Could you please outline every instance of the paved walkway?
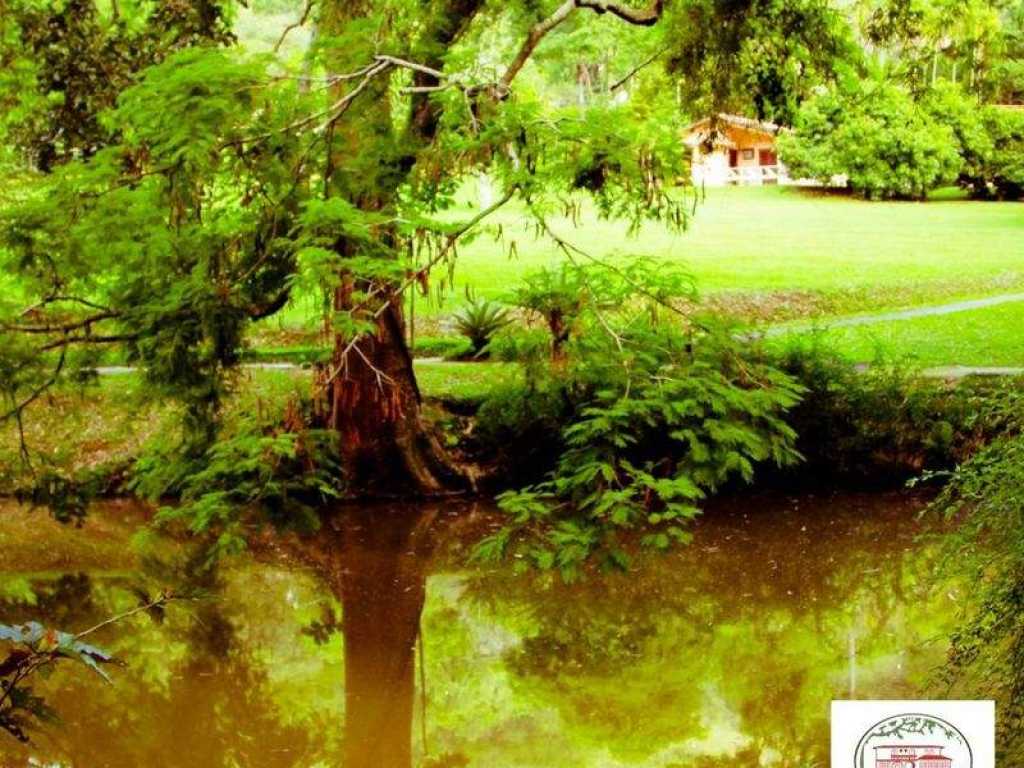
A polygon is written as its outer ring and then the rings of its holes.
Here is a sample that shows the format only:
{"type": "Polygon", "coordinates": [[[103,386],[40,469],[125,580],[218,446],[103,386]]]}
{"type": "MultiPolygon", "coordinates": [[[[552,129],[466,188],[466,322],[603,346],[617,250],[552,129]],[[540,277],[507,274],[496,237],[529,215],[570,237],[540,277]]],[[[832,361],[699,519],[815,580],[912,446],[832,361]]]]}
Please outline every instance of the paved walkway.
{"type": "Polygon", "coordinates": [[[968,366],[954,365],[929,368],[921,371],[921,375],[930,378],[938,378],[950,380],[957,380],[973,376],[1024,376],[1024,367],[1002,366],[968,366]]]}
{"type": "Polygon", "coordinates": [[[794,331],[862,326],[891,321],[907,320],[924,317],[939,316],[1024,301],[1024,292],[998,295],[977,299],[878,313],[835,318],[826,318],[814,321],[772,326],[759,332],[759,335],[770,337],[782,335],[794,331]]]}
{"type": "MultiPolygon", "coordinates": [[[[741,335],[748,338],[778,336],[795,331],[864,326],[878,323],[944,315],[1024,301],[1024,293],[1011,293],[970,300],[879,313],[818,320],[812,323],[805,323],[777,325],[741,335]]],[[[1000,366],[969,366],[953,365],[924,369],[921,374],[930,378],[960,379],[971,376],[1024,376],[1024,367],[1000,366]]],[[[275,363],[243,363],[242,368],[261,370],[292,370],[309,366],[285,362],[275,363]]],[[[97,368],[99,375],[122,375],[134,372],[136,368],[132,366],[102,366],[97,368]]],[[[417,362],[434,364],[444,362],[442,358],[418,358],[417,362]]]]}

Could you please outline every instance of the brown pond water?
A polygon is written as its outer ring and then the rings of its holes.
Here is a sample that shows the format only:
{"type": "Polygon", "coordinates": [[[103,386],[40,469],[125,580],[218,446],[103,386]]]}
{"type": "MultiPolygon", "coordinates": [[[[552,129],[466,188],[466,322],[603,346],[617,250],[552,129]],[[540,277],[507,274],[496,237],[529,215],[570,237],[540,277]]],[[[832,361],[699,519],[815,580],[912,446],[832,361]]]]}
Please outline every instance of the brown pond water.
{"type": "MultiPolygon", "coordinates": [[[[33,732],[33,744],[24,747],[0,732],[0,766],[190,766],[348,766],[517,767],[826,766],[831,698],[909,698],[927,693],[942,657],[958,592],[929,587],[927,546],[920,542],[919,499],[902,493],[824,496],[756,496],[714,506],[696,526],[694,543],[683,551],[638,562],[632,572],[601,575],[568,586],[550,577],[466,565],[471,542],[494,521],[486,506],[379,508],[351,514],[332,532],[335,556],[308,567],[274,551],[238,558],[205,585],[206,599],[171,606],[160,623],[141,616],[103,630],[94,640],[126,661],[109,687],[83,669],[66,663],[37,685],[62,718],[33,732]]],[[[181,583],[183,576],[133,556],[128,540],[140,512],[122,503],[99,506],[81,531],[52,527],[41,514],[0,505],[0,623],[33,619],[74,632],[137,603],[136,587],[181,583]]],[[[173,554],[177,545],[157,543],[156,550],[173,554]]]]}

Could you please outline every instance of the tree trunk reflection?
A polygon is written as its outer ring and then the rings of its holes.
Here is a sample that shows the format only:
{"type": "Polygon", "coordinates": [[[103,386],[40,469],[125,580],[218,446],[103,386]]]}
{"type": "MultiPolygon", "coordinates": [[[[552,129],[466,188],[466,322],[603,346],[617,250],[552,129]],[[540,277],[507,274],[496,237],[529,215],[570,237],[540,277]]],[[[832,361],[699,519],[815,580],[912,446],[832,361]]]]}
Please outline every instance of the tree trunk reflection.
{"type": "Polygon", "coordinates": [[[432,544],[430,530],[437,511],[412,512],[408,509],[348,510],[339,523],[343,541],[336,581],[342,603],[342,627],[345,643],[345,768],[411,768],[411,740],[415,687],[415,652],[425,595],[426,565],[432,544]]]}

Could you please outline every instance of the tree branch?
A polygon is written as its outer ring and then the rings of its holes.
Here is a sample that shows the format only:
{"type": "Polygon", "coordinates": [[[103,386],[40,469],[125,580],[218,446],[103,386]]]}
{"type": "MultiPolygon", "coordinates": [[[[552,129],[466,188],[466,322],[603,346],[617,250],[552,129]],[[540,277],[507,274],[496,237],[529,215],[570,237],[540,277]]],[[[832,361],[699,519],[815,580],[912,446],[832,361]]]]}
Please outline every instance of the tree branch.
{"type": "Polygon", "coordinates": [[[666,309],[698,327],[706,329],[702,323],[694,318],[692,314],[678,308],[664,298],[653,293],[634,280],[621,268],[597,257],[557,234],[551,227],[547,220],[531,206],[530,211],[540,228],[571,261],[575,262],[571,254],[575,254],[601,267],[613,272],[640,294],[666,309]]]}
{"type": "Polygon", "coordinates": [[[287,36],[291,31],[304,25],[307,21],[310,15],[314,5],[314,0],[307,0],[304,8],[299,20],[286,26],[273,48],[273,52],[276,54],[284,42],[287,36]]]}
{"type": "Polygon", "coordinates": [[[29,396],[14,407],[0,418],[0,423],[4,423],[9,419],[13,417],[20,418],[23,411],[58,381],[61,372],[64,366],[66,357],[66,350],[62,349],[60,356],[54,369],[49,379],[31,392],[29,396]]]}
{"type": "Polygon", "coordinates": [[[534,25],[529,31],[521,47],[500,81],[500,85],[507,91],[518,74],[532,55],[537,46],[545,36],[567,19],[574,12],[578,6],[577,0],[565,0],[555,11],[552,15],[534,25]]]}
{"type": "Polygon", "coordinates": [[[638,9],[605,0],[574,0],[577,7],[589,9],[599,14],[609,13],[630,24],[641,26],[652,26],[658,22],[663,12],[664,0],[653,0],[650,6],[645,9],[638,9]]]}
{"type": "Polygon", "coordinates": [[[111,311],[109,307],[91,301],[87,299],[70,295],[55,294],[46,297],[35,304],[28,307],[21,312],[21,316],[29,315],[47,305],[60,302],[72,302],[81,304],[90,308],[105,311],[111,311]]]}
{"type": "Polygon", "coordinates": [[[416,138],[429,142],[434,138],[439,124],[441,108],[436,100],[430,98],[431,89],[440,85],[443,78],[440,72],[444,65],[444,53],[462,36],[484,4],[484,0],[447,0],[434,18],[434,23],[427,26],[413,50],[427,51],[426,63],[433,72],[422,69],[413,72],[411,108],[409,115],[409,128],[416,138]]]}
{"type": "Polygon", "coordinates": [[[94,323],[104,320],[119,317],[121,313],[111,310],[99,313],[80,320],[64,324],[50,325],[32,325],[4,324],[1,329],[11,332],[30,334],[64,333],[89,327],[94,323]]]}
{"type": "Polygon", "coordinates": [[[87,629],[76,634],[75,639],[79,640],[111,624],[115,623],[142,612],[146,612],[165,605],[176,598],[170,590],[164,590],[155,598],[137,606],[134,608],[110,617],[87,629]]]}
{"type": "Polygon", "coordinates": [[[668,48],[662,48],[634,67],[624,76],[618,80],[609,87],[609,91],[613,92],[621,87],[643,69],[651,64],[668,51],[668,48]]]}
{"type": "Polygon", "coordinates": [[[119,335],[77,336],[69,336],[48,343],[39,348],[40,351],[48,351],[59,348],[63,349],[74,344],[101,344],[134,341],[138,340],[139,334],[117,334],[119,335]]]}
{"type": "Polygon", "coordinates": [[[652,26],[660,20],[663,10],[664,0],[653,0],[648,8],[637,9],[604,0],[565,0],[550,16],[531,27],[521,47],[500,81],[502,88],[507,92],[515,78],[527,62],[542,39],[563,22],[578,8],[590,10],[600,15],[610,13],[625,22],[640,26],[652,26]]]}

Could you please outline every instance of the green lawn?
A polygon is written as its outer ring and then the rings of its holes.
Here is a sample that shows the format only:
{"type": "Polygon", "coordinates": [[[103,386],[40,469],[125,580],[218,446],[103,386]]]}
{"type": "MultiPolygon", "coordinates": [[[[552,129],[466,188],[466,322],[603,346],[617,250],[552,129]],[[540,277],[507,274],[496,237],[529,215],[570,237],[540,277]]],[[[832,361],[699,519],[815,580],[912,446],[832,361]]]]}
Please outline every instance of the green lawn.
{"type": "MultiPolygon", "coordinates": [[[[712,302],[756,323],[857,313],[1024,290],[1024,204],[973,202],[942,193],[928,203],[868,202],[839,195],[789,188],[709,188],[687,232],[676,235],[657,225],[646,225],[637,237],[629,237],[622,223],[601,221],[588,212],[576,226],[566,219],[552,219],[555,230],[598,258],[614,260],[637,254],[686,264],[697,279],[700,289],[712,302]]],[[[512,204],[494,215],[490,223],[502,225],[504,246],[487,233],[461,247],[454,285],[441,304],[419,297],[416,306],[417,337],[453,334],[445,319],[463,301],[467,286],[485,297],[502,298],[527,271],[558,263],[562,258],[550,240],[536,237],[522,209],[512,204]],[[510,259],[507,244],[515,240],[517,255],[510,259]]],[[[1016,310],[1005,309],[830,333],[831,337],[858,360],[872,356],[877,338],[899,353],[907,349],[930,361],[999,363],[1016,357],[1016,330],[1007,319],[1016,310]]],[[[322,306],[316,296],[298,296],[284,312],[262,323],[257,345],[286,346],[316,343],[293,331],[316,328],[322,306]]],[[[475,188],[467,187],[463,194],[466,204],[452,216],[469,217],[475,188]]],[[[0,289],[9,298],[17,294],[17,286],[0,276],[0,289]]]]}
{"type": "MultiPolygon", "coordinates": [[[[576,226],[564,218],[551,220],[557,232],[597,257],[613,260],[636,254],[682,262],[693,272],[703,293],[741,292],[746,295],[731,303],[744,313],[773,319],[863,311],[870,309],[914,305],[1024,288],[1024,205],[950,200],[948,194],[927,203],[874,202],[792,188],[733,188],[709,189],[687,232],[676,235],[655,224],[646,225],[637,237],[628,237],[624,224],[599,220],[590,213],[576,226]]],[[[442,305],[419,300],[416,313],[422,318],[447,314],[462,301],[466,285],[485,297],[501,298],[527,271],[558,263],[562,258],[550,241],[536,238],[521,208],[510,205],[490,219],[503,228],[504,246],[486,234],[461,248],[453,289],[442,305]],[[516,241],[518,256],[509,258],[507,242],[516,241]]],[[[279,324],[300,324],[317,314],[316,302],[307,298],[298,300],[279,324]]],[[[457,214],[471,215],[468,205],[457,214]]]]}
{"type": "MultiPolygon", "coordinates": [[[[689,266],[705,291],[740,290],[806,290],[834,292],[900,286],[913,292],[927,288],[912,283],[968,281],[1005,275],[1024,283],[1024,206],[963,201],[916,203],[877,203],[789,188],[736,188],[708,189],[706,202],[698,207],[689,232],[677,236],[655,225],[645,227],[638,238],[628,238],[622,225],[589,218],[577,229],[564,220],[557,221],[558,232],[597,256],[641,254],[683,262],[689,266]]],[[[460,264],[462,279],[496,296],[526,269],[549,264],[557,255],[548,243],[519,235],[519,258],[511,261],[484,238],[463,249],[460,264]]],[[[507,232],[523,230],[522,221],[513,212],[502,217],[507,232]]]]}
{"type": "Polygon", "coordinates": [[[1024,302],[938,316],[918,318],[856,327],[804,332],[821,334],[823,342],[836,349],[852,361],[870,363],[881,357],[888,361],[899,361],[923,367],[962,365],[967,366],[1024,366],[1024,302]]]}

